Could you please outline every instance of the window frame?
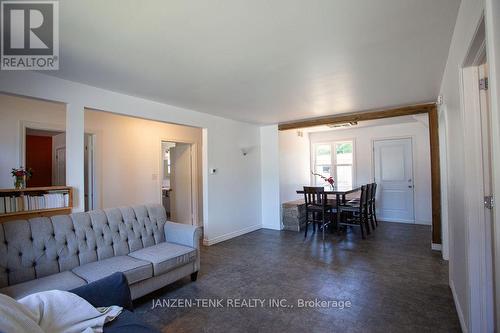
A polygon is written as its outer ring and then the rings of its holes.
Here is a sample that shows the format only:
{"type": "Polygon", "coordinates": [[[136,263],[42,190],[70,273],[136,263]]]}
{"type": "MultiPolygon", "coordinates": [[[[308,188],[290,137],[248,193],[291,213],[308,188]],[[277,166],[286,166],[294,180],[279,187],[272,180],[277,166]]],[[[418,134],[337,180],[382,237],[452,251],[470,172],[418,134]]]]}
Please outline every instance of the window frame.
{"type": "MultiPolygon", "coordinates": [[[[330,166],[333,174],[331,175],[337,184],[337,166],[352,166],[352,185],[355,186],[356,182],[356,142],[354,138],[349,138],[347,139],[343,139],[324,141],[319,141],[313,143],[311,151],[312,155],[311,161],[312,163],[311,168],[315,174],[316,172],[316,168],[319,166],[330,166]],[[353,150],[352,154],[352,164],[337,164],[336,145],[343,143],[352,143],[353,150]],[[316,157],[317,147],[321,145],[330,145],[331,159],[330,164],[320,164],[322,165],[317,164],[317,155],[316,157]]],[[[311,183],[315,186],[319,186],[318,181],[318,177],[311,174],[311,183]]]]}

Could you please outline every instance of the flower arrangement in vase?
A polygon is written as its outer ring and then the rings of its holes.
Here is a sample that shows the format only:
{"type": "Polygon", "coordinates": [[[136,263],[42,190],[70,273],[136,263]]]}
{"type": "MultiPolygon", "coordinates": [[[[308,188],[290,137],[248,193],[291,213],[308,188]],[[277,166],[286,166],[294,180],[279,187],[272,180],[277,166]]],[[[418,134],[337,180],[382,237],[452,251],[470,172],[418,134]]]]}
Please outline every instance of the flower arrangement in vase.
{"type": "Polygon", "coordinates": [[[334,182],[333,177],[326,177],[320,174],[319,174],[312,172],[311,173],[315,176],[317,176],[321,178],[330,185],[332,190],[334,190],[334,182]]]}
{"type": "Polygon", "coordinates": [[[11,172],[11,173],[14,178],[15,178],[14,183],[15,188],[17,189],[21,189],[26,188],[26,180],[30,178],[32,174],[32,170],[30,169],[26,169],[22,167],[15,169],[14,167],[11,172]]]}

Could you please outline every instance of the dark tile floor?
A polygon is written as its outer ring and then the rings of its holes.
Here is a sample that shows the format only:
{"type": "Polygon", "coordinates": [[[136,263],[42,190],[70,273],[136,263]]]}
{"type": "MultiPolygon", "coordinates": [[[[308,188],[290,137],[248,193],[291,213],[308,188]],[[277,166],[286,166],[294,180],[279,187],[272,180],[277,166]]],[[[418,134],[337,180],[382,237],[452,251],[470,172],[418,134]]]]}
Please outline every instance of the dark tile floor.
{"type": "Polygon", "coordinates": [[[440,253],[430,251],[430,227],[426,226],[391,223],[381,223],[372,235],[362,242],[357,229],[344,234],[329,234],[323,247],[319,233],[311,236],[304,242],[302,232],[260,230],[202,249],[202,266],[197,282],[191,283],[188,277],[136,301],[137,312],[145,321],[165,332],[444,332],[460,332],[460,326],[448,284],[448,264],[440,258],[440,253]],[[232,299],[286,299],[287,304],[295,307],[271,307],[266,303],[265,307],[249,308],[205,308],[201,307],[181,308],[170,308],[166,307],[151,309],[153,300],[176,299],[223,299],[223,304],[232,299]],[[323,300],[338,300],[349,301],[353,304],[348,308],[298,308],[299,299],[316,299],[323,300]]]}

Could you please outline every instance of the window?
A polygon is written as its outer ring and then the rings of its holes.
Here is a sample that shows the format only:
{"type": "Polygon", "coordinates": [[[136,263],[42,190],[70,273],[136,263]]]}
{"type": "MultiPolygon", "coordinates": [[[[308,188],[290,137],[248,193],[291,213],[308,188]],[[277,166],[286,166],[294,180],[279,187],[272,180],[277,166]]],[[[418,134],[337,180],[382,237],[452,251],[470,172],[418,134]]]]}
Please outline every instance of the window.
{"type": "MultiPolygon", "coordinates": [[[[328,177],[332,176],[334,178],[335,184],[341,187],[345,186],[349,187],[353,185],[354,171],[354,157],[354,146],[353,141],[337,141],[330,143],[326,143],[316,144],[314,150],[314,172],[323,176],[328,177]]],[[[314,181],[316,185],[327,185],[319,176],[315,176],[314,181]]]]}

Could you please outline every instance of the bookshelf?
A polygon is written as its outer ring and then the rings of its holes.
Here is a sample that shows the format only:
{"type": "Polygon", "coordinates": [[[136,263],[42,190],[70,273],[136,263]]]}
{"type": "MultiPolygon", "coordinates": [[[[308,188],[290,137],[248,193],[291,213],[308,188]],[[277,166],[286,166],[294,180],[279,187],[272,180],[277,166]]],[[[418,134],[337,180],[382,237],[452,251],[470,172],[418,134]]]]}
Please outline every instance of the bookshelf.
{"type": "Polygon", "coordinates": [[[19,189],[0,189],[0,223],[16,220],[28,219],[38,217],[48,217],[58,215],[70,214],[72,210],[73,195],[73,191],[71,187],[63,186],[53,186],[49,187],[38,187],[19,189]]]}

